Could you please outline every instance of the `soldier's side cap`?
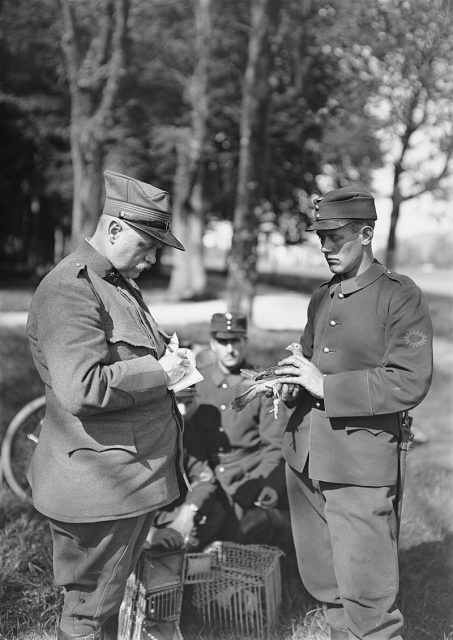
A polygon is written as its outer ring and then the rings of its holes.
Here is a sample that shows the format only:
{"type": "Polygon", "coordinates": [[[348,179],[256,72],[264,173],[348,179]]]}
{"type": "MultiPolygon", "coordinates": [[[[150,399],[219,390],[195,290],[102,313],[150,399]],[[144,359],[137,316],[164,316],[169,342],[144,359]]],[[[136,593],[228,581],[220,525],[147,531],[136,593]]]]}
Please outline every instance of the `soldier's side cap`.
{"type": "Polygon", "coordinates": [[[338,228],[346,225],[350,221],[356,219],[362,219],[377,220],[374,198],[370,192],[354,189],[350,187],[343,187],[343,188],[332,190],[323,195],[318,197],[313,200],[315,211],[314,219],[307,230],[326,230],[338,228]]]}
{"type": "Polygon", "coordinates": [[[105,201],[103,210],[104,214],[121,219],[131,226],[137,228],[165,244],[180,250],[185,250],[183,246],[171,232],[172,212],[168,193],[151,185],[125,175],[107,170],[104,172],[105,188],[105,201]]]}
{"type": "Polygon", "coordinates": [[[210,332],[213,337],[219,339],[226,339],[240,337],[246,335],[247,331],[247,319],[245,315],[227,312],[225,313],[216,313],[211,317],[210,332]]]}

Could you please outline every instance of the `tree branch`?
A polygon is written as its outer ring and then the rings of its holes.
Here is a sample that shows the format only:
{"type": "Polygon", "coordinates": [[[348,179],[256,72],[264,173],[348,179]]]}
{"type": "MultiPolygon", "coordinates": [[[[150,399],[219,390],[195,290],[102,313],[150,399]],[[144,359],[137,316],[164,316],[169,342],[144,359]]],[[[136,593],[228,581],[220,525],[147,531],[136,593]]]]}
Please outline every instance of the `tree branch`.
{"type": "Polygon", "coordinates": [[[71,6],[70,0],[60,0],[61,4],[63,21],[63,31],[61,39],[62,45],[66,60],[70,92],[73,96],[77,90],[78,74],[80,58],[79,44],[76,33],[75,24],[74,12],[71,6]]]}
{"type": "Polygon", "coordinates": [[[110,59],[108,66],[107,78],[103,93],[101,102],[96,115],[96,119],[103,122],[107,114],[111,111],[118,92],[119,83],[121,78],[124,73],[125,47],[125,42],[129,4],[129,0],[115,0],[115,23],[112,40],[110,59]]]}
{"type": "Polygon", "coordinates": [[[418,197],[424,193],[434,190],[439,184],[442,179],[448,176],[450,172],[449,167],[451,159],[453,155],[453,137],[452,137],[448,146],[442,169],[437,175],[432,177],[425,181],[421,187],[417,190],[405,196],[401,196],[401,201],[404,202],[418,197]]]}

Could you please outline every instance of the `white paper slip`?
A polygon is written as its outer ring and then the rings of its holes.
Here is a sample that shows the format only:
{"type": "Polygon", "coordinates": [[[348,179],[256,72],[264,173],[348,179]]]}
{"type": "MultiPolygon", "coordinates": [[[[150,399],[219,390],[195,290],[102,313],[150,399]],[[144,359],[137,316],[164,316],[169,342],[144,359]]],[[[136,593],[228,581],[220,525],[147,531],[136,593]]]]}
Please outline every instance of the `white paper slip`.
{"type": "Polygon", "coordinates": [[[204,379],[203,375],[195,368],[188,373],[180,380],[168,388],[176,392],[177,392],[191,386],[196,383],[200,382],[204,379]]]}
{"type": "MultiPolygon", "coordinates": [[[[196,359],[194,353],[189,349],[187,349],[187,355],[190,365],[189,371],[177,382],[167,388],[174,391],[175,393],[193,385],[194,384],[203,380],[204,378],[202,374],[196,369],[196,359]]],[[[179,345],[179,340],[177,335],[175,332],[171,338],[168,346],[169,350],[176,350],[179,345]]]]}

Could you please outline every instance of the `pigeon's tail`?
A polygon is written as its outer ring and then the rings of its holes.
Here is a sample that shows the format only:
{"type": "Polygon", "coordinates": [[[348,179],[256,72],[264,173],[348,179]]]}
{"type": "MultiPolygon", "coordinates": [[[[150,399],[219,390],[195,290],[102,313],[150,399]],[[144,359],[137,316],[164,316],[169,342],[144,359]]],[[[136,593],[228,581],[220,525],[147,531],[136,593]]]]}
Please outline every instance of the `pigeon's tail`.
{"type": "Polygon", "coordinates": [[[233,399],[231,403],[231,408],[235,411],[241,411],[256,395],[256,391],[255,387],[249,387],[246,391],[241,394],[233,399]]]}

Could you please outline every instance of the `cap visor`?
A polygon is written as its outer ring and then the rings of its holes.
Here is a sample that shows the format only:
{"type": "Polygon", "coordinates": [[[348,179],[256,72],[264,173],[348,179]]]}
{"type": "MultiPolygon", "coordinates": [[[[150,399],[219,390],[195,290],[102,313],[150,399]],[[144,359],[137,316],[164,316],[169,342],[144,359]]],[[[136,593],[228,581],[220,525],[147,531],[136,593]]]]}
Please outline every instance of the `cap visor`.
{"type": "Polygon", "coordinates": [[[310,226],[306,228],[306,232],[307,231],[328,230],[340,228],[347,225],[351,221],[350,219],[346,220],[338,219],[327,219],[325,220],[316,220],[312,222],[310,226]]]}
{"type": "Polygon", "coordinates": [[[156,239],[165,244],[179,250],[185,251],[184,246],[168,231],[162,231],[157,229],[151,228],[147,225],[143,225],[134,221],[125,220],[126,223],[131,226],[137,228],[156,239]]]}
{"type": "Polygon", "coordinates": [[[231,339],[236,339],[242,337],[246,335],[246,332],[228,331],[223,332],[223,331],[215,331],[211,333],[215,340],[216,339],[220,339],[224,340],[231,339]]]}

